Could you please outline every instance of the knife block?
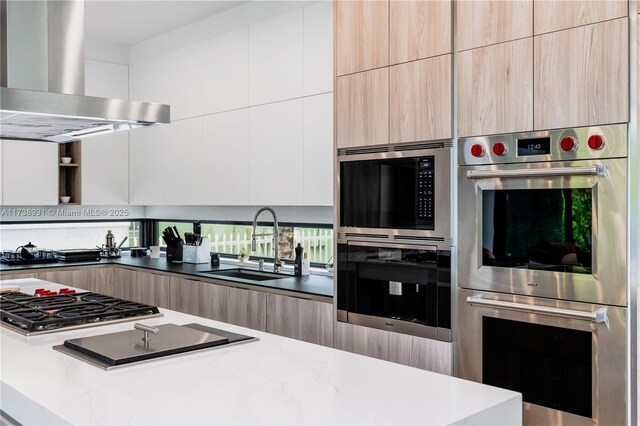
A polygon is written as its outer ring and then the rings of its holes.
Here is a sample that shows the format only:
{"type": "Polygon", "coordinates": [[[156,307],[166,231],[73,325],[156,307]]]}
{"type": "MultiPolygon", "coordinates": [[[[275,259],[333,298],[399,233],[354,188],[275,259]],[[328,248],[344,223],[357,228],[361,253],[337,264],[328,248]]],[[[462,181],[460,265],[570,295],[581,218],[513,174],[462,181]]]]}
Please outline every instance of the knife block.
{"type": "Polygon", "coordinates": [[[183,246],[183,256],[182,258],[184,263],[191,263],[196,264],[205,263],[209,263],[210,259],[211,241],[209,237],[203,237],[201,245],[191,245],[187,244],[183,246]]]}
{"type": "Polygon", "coordinates": [[[183,242],[184,241],[180,240],[177,246],[167,246],[166,251],[166,257],[168,262],[173,263],[182,262],[183,258],[183,242]]]}

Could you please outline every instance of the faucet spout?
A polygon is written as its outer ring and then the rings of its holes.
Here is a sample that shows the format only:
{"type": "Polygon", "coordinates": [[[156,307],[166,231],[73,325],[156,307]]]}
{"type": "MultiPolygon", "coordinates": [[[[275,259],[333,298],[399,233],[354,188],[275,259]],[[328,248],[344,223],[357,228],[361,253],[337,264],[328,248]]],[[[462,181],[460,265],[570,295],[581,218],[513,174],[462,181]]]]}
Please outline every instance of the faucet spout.
{"type": "Polygon", "coordinates": [[[256,230],[258,218],[261,213],[266,210],[271,213],[274,222],[272,234],[260,234],[263,235],[273,235],[274,247],[274,272],[280,272],[281,262],[279,256],[279,231],[277,217],[276,212],[272,208],[268,207],[261,207],[256,213],[254,217],[253,225],[252,230],[252,244],[251,248],[252,252],[256,252],[256,236],[257,238],[256,230]]]}

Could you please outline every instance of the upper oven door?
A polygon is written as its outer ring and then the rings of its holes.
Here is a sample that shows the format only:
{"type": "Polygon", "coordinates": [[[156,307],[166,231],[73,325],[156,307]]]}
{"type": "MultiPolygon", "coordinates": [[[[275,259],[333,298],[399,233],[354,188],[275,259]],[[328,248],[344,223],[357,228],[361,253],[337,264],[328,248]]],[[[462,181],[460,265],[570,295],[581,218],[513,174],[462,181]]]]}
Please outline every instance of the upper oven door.
{"type": "Polygon", "coordinates": [[[459,281],[460,287],[621,306],[626,306],[626,249],[625,233],[626,214],[626,159],[612,159],[464,167],[459,168],[459,248],[459,281]]]}
{"type": "Polygon", "coordinates": [[[406,151],[397,151],[369,154],[349,153],[338,157],[339,161],[338,191],[340,198],[338,209],[339,230],[346,235],[377,234],[428,237],[441,237],[442,241],[450,239],[451,209],[450,173],[451,169],[451,148],[440,146],[435,148],[406,151]]]}

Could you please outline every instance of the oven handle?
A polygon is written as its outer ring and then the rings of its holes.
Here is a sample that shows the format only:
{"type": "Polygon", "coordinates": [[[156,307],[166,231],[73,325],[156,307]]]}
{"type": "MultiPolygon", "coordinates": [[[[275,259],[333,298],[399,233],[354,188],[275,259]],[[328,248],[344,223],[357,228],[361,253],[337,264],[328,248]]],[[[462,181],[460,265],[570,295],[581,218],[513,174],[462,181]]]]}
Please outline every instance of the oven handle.
{"type": "Polygon", "coordinates": [[[591,321],[595,323],[602,323],[607,322],[607,309],[603,308],[593,312],[589,312],[565,309],[551,307],[539,306],[488,299],[484,299],[477,296],[471,296],[467,298],[467,303],[472,306],[478,306],[498,308],[516,311],[525,313],[540,314],[565,318],[591,321]]]}
{"type": "Polygon", "coordinates": [[[525,169],[503,170],[471,170],[467,172],[467,179],[473,179],[504,178],[540,177],[561,176],[596,175],[605,175],[605,167],[601,165],[578,167],[565,167],[543,168],[525,169]]]}

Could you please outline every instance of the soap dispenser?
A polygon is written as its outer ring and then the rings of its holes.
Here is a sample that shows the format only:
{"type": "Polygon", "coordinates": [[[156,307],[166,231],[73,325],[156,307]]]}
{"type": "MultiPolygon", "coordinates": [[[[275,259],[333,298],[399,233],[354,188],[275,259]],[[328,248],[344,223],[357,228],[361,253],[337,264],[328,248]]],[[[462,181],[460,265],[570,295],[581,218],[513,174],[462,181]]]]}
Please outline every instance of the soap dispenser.
{"type": "Polygon", "coordinates": [[[304,276],[309,276],[310,274],[310,259],[308,259],[307,254],[308,253],[304,253],[304,256],[302,262],[302,271],[301,275],[304,276]]]}
{"type": "Polygon", "coordinates": [[[295,250],[294,271],[294,275],[299,277],[302,276],[303,254],[304,249],[303,248],[299,242],[296,247],[295,250]]]}

